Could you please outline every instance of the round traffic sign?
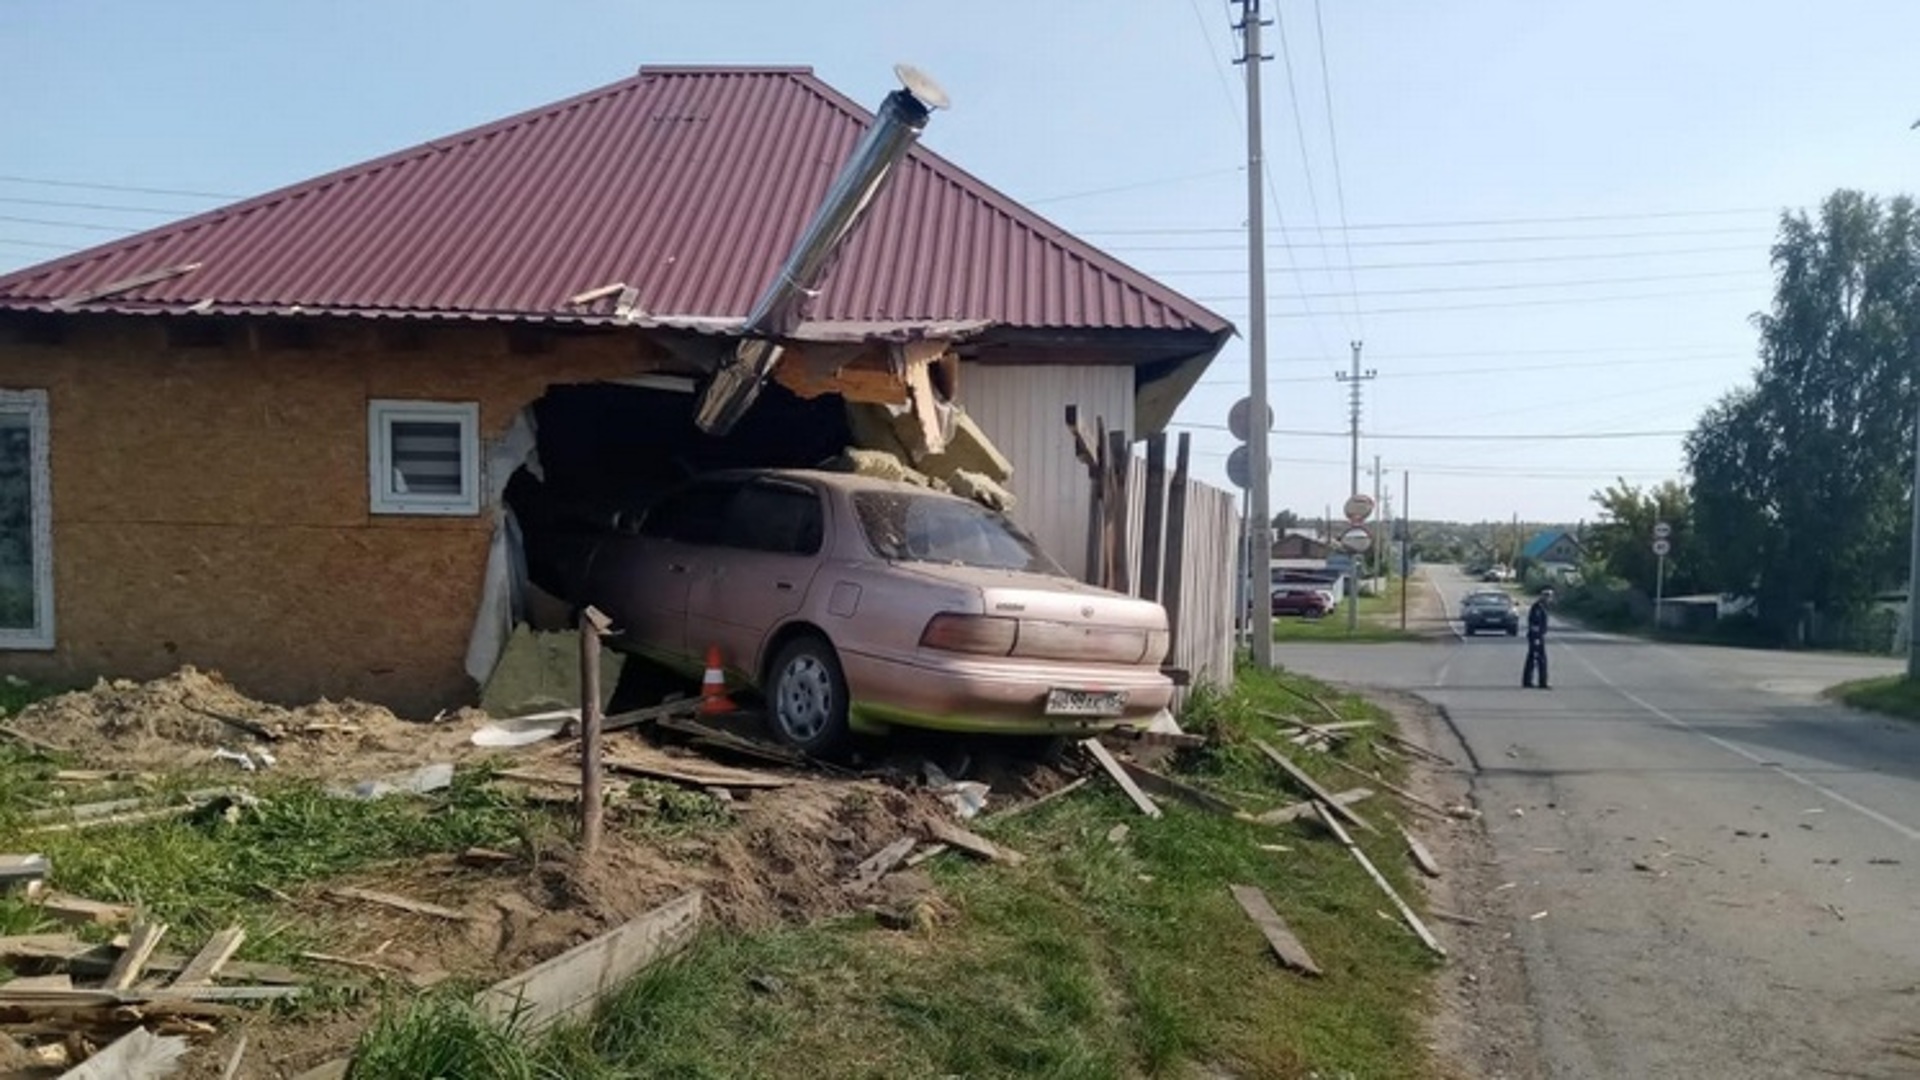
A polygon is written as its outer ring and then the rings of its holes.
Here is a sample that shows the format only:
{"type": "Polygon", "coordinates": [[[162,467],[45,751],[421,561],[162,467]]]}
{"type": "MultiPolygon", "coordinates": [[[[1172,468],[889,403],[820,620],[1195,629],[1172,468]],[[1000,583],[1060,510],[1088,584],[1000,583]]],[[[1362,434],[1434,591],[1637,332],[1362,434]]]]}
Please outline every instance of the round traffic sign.
{"type": "Polygon", "coordinates": [[[1369,495],[1357,493],[1351,496],[1343,505],[1343,512],[1349,522],[1357,524],[1366,520],[1371,516],[1375,507],[1374,501],[1369,495]]]}
{"type": "Polygon", "coordinates": [[[1229,454],[1226,464],[1226,470],[1229,480],[1236,486],[1244,490],[1249,489],[1251,485],[1250,450],[1246,445],[1240,445],[1229,454]]]}
{"type": "Polygon", "coordinates": [[[1652,547],[1654,553],[1658,556],[1664,556],[1670,553],[1671,548],[1671,544],[1668,539],[1662,538],[1654,541],[1652,547]]]}
{"type": "Polygon", "coordinates": [[[1672,530],[1670,524],[1663,522],[1659,522],[1654,525],[1653,534],[1656,540],[1665,540],[1669,538],[1672,530]]]}
{"type": "Polygon", "coordinates": [[[1357,554],[1365,553],[1372,545],[1372,537],[1370,531],[1363,526],[1355,525],[1341,533],[1340,544],[1348,550],[1357,554]]]}
{"type": "MultiPolygon", "coordinates": [[[[1249,423],[1252,413],[1252,401],[1248,398],[1241,398],[1231,408],[1228,415],[1228,428],[1234,438],[1243,442],[1248,440],[1251,428],[1249,423]]],[[[1274,415],[1270,403],[1266,409],[1267,419],[1266,430],[1272,430],[1274,415]]]]}

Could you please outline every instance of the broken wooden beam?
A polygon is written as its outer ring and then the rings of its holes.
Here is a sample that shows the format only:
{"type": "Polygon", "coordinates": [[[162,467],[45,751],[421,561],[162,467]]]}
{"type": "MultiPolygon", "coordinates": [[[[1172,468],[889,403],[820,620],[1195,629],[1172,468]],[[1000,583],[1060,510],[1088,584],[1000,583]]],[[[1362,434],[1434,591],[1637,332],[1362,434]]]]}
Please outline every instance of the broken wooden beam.
{"type": "Polygon", "coordinates": [[[1230,884],[1229,889],[1241,908],[1260,930],[1281,963],[1309,975],[1320,977],[1323,973],[1304,946],[1272,907],[1264,893],[1256,887],[1230,884]]]}
{"type": "Polygon", "coordinates": [[[1262,740],[1254,739],[1254,744],[1261,752],[1299,784],[1314,798],[1330,806],[1332,811],[1357,826],[1377,835],[1378,830],[1355,812],[1343,804],[1281,752],[1262,740]]]}
{"type": "Polygon", "coordinates": [[[849,894],[857,894],[867,891],[902,862],[919,842],[915,836],[903,836],[890,843],[857,865],[848,879],[842,886],[843,891],[849,894]]]}
{"type": "Polygon", "coordinates": [[[451,921],[471,921],[474,917],[467,912],[392,894],[348,886],[337,886],[327,890],[327,895],[340,900],[364,902],[451,921]]]}
{"type": "Polygon", "coordinates": [[[1179,799],[1202,809],[1229,817],[1240,817],[1246,813],[1242,808],[1219,796],[1128,761],[1120,761],[1120,765],[1133,780],[1148,792],[1165,797],[1179,799]]]}
{"type": "Polygon", "coordinates": [[[1339,823],[1333,811],[1324,803],[1315,803],[1319,819],[1325,824],[1393,903],[1409,926],[1428,948],[1443,958],[1447,956],[1446,950],[1399,895],[1352,838],[1339,823]]]}
{"type": "MultiPolygon", "coordinates": [[[[1254,820],[1263,824],[1283,824],[1314,814],[1313,801],[1307,800],[1255,815],[1254,820]]],[[[1342,805],[1352,805],[1370,797],[1374,794],[1371,789],[1360,787],[1336,793],[1333,797],[1342,805]]]]}
{"type": "Polygon", "coordinates": [[[1157,819],[1162,817],[1162,810],[1136,783],[1107,749],[1096,737],[1083,740],[1081,744],[1110,777],[1116,782],[1139,810],[1148,817],[1157,819]]]}
{"type": "Polygon", "coordinates": [[[20,743],[28,748],[44,754],[63,754],[71,752],[69,748],[37,737],[9,724],[0,724],[0,735],[20,743]]]}
{"type": "Polygon", "coordinates": [[[167,923],[138,923],[134,928],[131,941],[104,981],[103,986],[106,990],[120,991],[130,989],[141,975],[159,943],[168,931],[167,923]]]}
{"type": "Polygon", "coordinates": [[[1119,728],[1107,732],[1105,736],[1125,739],[1142,745],[1153,746],[1170,746],[1178,748],[1196,748],[1206,746],[1209,741],[1207,736],[1182,732],[1164,732],[1147,729],[1119,728]]]}
{"type": "Polygon", "coordinates": [[[1431,853],[1424,843],[1407,830],[1403,825],[1398,828],[1407,843],[1409,853],[1418,868],[1429,877],[1437,878],[1441,877],[1441,869],[1431,853]]]}
{"type": "Polygon", "coordinates": [[[585,1018],[604,995],[628,982],[645,967],[684,948],[696,935],[703,915],[704,895],[695,889],[602,936],[593,939],[483,991],[474,1002],[483,1015],[523,1033],[537,1033],[560,1021],[585,1018]]]}
{"type": "Polygon", "coordinates": [[[1446,810],[1404,789],[1385,781],[1376,775],[1361,769],[1330,755],[1326,760],[1333,765],[1379,786],[1414,806],[1444,820],[1453,820],[1446,810]]]}
{"type": "Polygon", "coordinates": [[[926,830],[929,838],[946,844],[977,858],[1010,865],[1018,865],[1026,861],[1023,854],[1001,846],[986,838],[945,820],[934,818],[927,823],[926,830]]]}
{"type": "Polygon", "coordinates": [[[1091,779],[1087,777],[1080,777],[1062,786],[1026,802],[989,815],[992,820],[999,821],[1019,814],[1023,814],[1060,799],[1087,785],[1091,779]]]}
{"type": "Polygon", "coordinates": [[[49,875],[49,862],[44,854],[0,854],[0,886],[43,880],[49,875]]]}
{"type": "Polygon", "coordinates": [[[611,733],[681,715],[690,715],[698,713],[700,698],[689,697],[653,706],[603,717],[601,727],[602,733],[611,733]]]}
{"type": "Polygon", "coordinates": [[[60,833],[147,823],[190,815],[200,809],[202,804],[186,803],[180,805],[90,818],[37,826],[26,830],[27,834],[35,835],[60,833]]]}
{"type": "Polygon", "coordinates": [[[237,924],[215,934],[189,962],[173,981],[172,987],[189,987],[210,984],[245,941],[246,935],[245,929],[237,924]]]}
{"type": "Polygon", "coordinates": [[[795,782],[792,778],[708,763],[680,760],[659,755],[645,760],[607,755],[602,762],[607,768],[649,778],[667,780],[704,789],[712,787],[767,789],[790,786],[795,782]]]}

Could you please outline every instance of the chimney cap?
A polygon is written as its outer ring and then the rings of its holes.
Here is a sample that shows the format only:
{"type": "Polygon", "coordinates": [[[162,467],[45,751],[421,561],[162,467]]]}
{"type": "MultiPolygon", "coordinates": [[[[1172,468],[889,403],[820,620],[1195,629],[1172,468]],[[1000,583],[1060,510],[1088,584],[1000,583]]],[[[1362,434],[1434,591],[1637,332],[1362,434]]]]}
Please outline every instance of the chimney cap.
{"type": "Polygon", "coordinates": [[[950,107],[950,100],[947,94],[932,77],[912,65],[901,63],[894,65],[894,72],[908,92],[930,109],[945,109],[950,107]]]}

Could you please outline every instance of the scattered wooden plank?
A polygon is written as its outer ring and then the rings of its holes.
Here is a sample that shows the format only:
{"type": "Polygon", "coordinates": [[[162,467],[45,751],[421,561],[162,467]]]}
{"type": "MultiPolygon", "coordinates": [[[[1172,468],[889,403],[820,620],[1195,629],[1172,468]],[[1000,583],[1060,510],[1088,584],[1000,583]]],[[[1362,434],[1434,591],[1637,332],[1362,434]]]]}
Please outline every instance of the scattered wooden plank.
{"type": "Polygon", "coordinates": [[[188,803],[180,805],[37,826],[24,831],[28,834],[34,835],[69,832],[146,823],[189,815],[201,808],[199,804],[188,803]]]}
{"type": "Polygon", "coordinates": [[[792,778],[718,765],[670,758],[660,755],[643,759],[608,756],[603,759],[606,768],[651,778],[668,780],[700,788],[714,787],[768,789],[789,786],[795,782],[792,778]]]}
{"type": "Polygon", "coordinates": [[[470,847],[458,856],[456,860],[465,865],[484,868],[496,867],[515,861],[516,856],[508,852],[482,847],[470,847]]]}
{"type": "Polygon", "coordinates": [[[1398,894],[1336,819],[1334,812],[1323,803],[1315,803],[1319,818],[1346,847],[1354,858],[1395,905],[1402,917],[1426,946],[1440,957],[1447,957],[1447,952],[1419,918],[1398,894]]]}
{"type": "Polygon", "coordinates": [[[189,1047],[187,1039],[176,1036],[158,1036],[142,1028],[135,1028],[80,1065],[61,1074],[60,1080],[161,1080],[175,1073],[189,1047]]]}
{"type": "MultiPolygon", "coordinates": [[[[1283,824],[1314,814],[1313,801],[1309,800],[1255,815],[1254,820],[1263,824],[1283,824]]],[[[1343,805],[1352,805],[1374,795],[1371,789],[1360,787],[1336,793],[1334,797],[1343,805]]]]}
{"type": "Polygon", "coordinates": [[[1383,730],[1381,734],[1384,739],[1416,755],[1450,767],[1456,767],[1454,762],[1449,758],[1416,743],[1410,741],[1390,731],[1383,730]]]}
{"type": "Polygon", "coordinates": [[[915,867],[952,849],[949,845],[942,843],[931,843],[916,852],[906,859],[903,865],[909,868],[915,867]]]}
{"type": "Polygon", "coordinates": [[[70,752],[68,748],[29,734],[12,725],[0,723],[0,735],[16,741],[29,748],[42,753],[61,754],[70,752]]]}
{"type": "Polygon", "coordinates": [[[1091,778],[1080,777],[1054,790],[1027,802],[989,815],[995,821],[1026,813],[1054,801],[1061,799],[1089,783],[1091,778]]]}
{"type": "Polygon", "coordinates": [[[329,889],[326,894],[337,899],[375,904],[422,915],[461,922],[471,921],[473,916],[466,912],[397,895],[349,886],[338,886],[329,889]]]}
{"type": "Polygon", "coordinates": [[[65,973],[41,976],[21,976],[15,977],[0,985],[0,993],[9,996],[32,996],[35,992],[48,991],[66,991],[74,989],[71,975],[65,973]]]}
{"type": "Polygon", "coordinates": [[[1150,793],[1170,798],[1176,798],[1205,810],[1231,817],[1243,816],[1245,812],[1242,808],[1219,796],[1130,762],[1122,761],[1120,765],[1137,784],[1150,793]]]}
{"type": "MultiPolygon", "coordinates": [[[[297,985],[305,982],[305,977],[300,973],[284,966],[246,961],[229,961],[217,974],[228,980],[277,985],[297,985]]],[[[77,976],[103,976],[110,971],[120,952],[131,939],[122,934],[113,946],[90,946],[79,942],[80,951],[60,958],[67,970],[77,976]]],[[[185,970],[190,961],[187,957],[156,952],[146,965],[149,975],[177,974],[185,970]]]]}
{"type": "Polygon", "coordinates": [[[929,837],[966,853],[985,860],[1013,865],[1019,865],[1025,861],[1025,855],[996,844],[986,838],[945,820],[933,819],[926,825],[929,837]]]}
{"type": "Polygon", "coordinates": [[[89,951],[95,947],[67,934],[33,934],[27,935],[0,936],[0,962],[18,962],[65,961],[89,951]]]}
{"type": "Polygon", "coordinates": [[[1377,785],[1412,805],[1441,819],[1451,821],[1452,817],[1442,808],[1404,789],[1389,783],[1371,773],[1333,757],[1328,757],[1328,761],[1335,766],[1377,785]]]}
{"type": "Polygon", "coordinates": [[[301,959],[313,962],[367,971],[390,977],[404,977],[407,973],[399,968],[375,961],[335,955],[321,952],[303,951],[295,955],[301,959]]]}
{"type": "Polygon", "coordinates": [[[32,854],[0,854],[0,886],[23,882],[44,880],[49,872],[49,864],[46,855],[36,853],[32,854]]]}
{"type": "Polygon", "coordinates": [[[152,803],[149,798],[137,797],[74,805],[50,807],[33,811],[26,816],[29,822],[46,822],[66,820],[84,820],[118,814],[148,806],[152,803]]]}
{"type": "Polygon", "coordinates": [[[1179,748],[1196,748],[1206,746],[1209,741],[1206,736],[1182,732],[1162,732],[1142,729],[1120,728],[1107,732],[1109,736],[1121,738],[1144,745],[1155,746],[1169,746],[1179,748]]]}
{"type": "Polygon", "coordinates": [[[841,886],[846,893],[855,894],[867,891],[904,860],[918,843],[918,838],[911,836],[903,836],[890,843],[855,867],[850,879],[841,886]]]}
{"type": "Polygon", "coordinates": [[[1089,737],[1080,743],[1090,753],[1108,775],[1118,784],[1140,811],[1148,817],[1157,819],[1163,816],[1158,805],[1144,792],[1098,739],[1089,737]]]}
{"type": "Polygon", "coordinates": [[[1441,869],[1428,848],[1421,841],[1402,826],[1399,830],[1405,839],[1411,856],[1419,869],[1430,877],[1437,878],[1441,877],[1441,869]]]}
{"type": "Polygon", "coordinates": [[[279,741],[282,737],[280,732],[253,720],[190,704],[185,706],[191,711],[215,720],[262,740],[270,742],[279,741]]]}
{"type": "Polygon", "coordinates": [[[1429,908],[1429,914],[1435,918],[1448,922],[1471,926],[1481,926],[1485,924],[1481,919],[1436,908],[1429,908]]]}
{"type": "Polygon", "coordinates": [[[483,1014],[524,1034],[541,1031],[558,1021],[585,1016],[605,993],[622,985],[648,965],[685,947],[694,938],[701,921],[705,897],[696,889],[620,927],[481,992],[475,1003],[483,1014]]]}
{"type": "Polygon", "coordinates": [[[1259,750],[1312,795],[1316,799],[1330,806],[1333,812],[1366,831],[1377,834],[1378,830],[1355,812],[1340,802],[1281,752],[1262,740],[1254,739],[1254,744],[1259,750]]]}
{"type": "Polygon", "coordinates": [[[605,717],[602,721],[602,732],[607,733],[620,731],[680,715],[692,715],[698,712],[700,700],[696,697],[689,697],[637,710],[633,710],[605,717]]]}
{"type": "Polygon", "coordinates": [[[173,980],[173,987],[189,987],[210,984],[241,946],[246,937],[245,929],[237,924],[215,934],[173,980]]]}
{"type": "Polygon", "coordinates": [[[133,908],[126,905],[102,902],[65,894],[51,893],[39,900],[37,905],[42,913],[60,922],[82,925],[112,925],[130,921],[135,913],[133,908]]]}
{"type": "Polygon", "coordinates": [[[103,983],[105,989],[118,991],[130,989],[141,975],[157,946],[169,929],[166,923],[139,923],[134,927],[132,940],[103,983]]]}
{"type": "Polygon", "coordinates": [[[1242,909],[1261,931],[1281,963],[1309,975],[1320,977],[1323,973],[1306,949],[1273,908],[1264,893],[1256,887],[1240,885],[1229,885],[1230,891],[1242,909]]]}
{"type": "Polygon", "coordinates": [[[236,1041],[234,1048],[226,1062],[221,1075],[221,1080],[236,1080],[248,1045],[248,1035],[243,1032],[236,1041]]]}

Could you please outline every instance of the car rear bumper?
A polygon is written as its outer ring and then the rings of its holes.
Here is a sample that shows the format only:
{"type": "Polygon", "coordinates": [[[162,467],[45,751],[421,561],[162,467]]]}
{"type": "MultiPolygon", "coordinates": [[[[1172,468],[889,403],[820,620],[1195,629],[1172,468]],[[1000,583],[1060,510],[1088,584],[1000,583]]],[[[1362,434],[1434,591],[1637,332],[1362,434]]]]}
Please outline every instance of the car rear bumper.
{"type": "Polygon", "coordinates": [[[1156,668],[1049,663],[956,657],[931,663],[843,651],[841,660],[851,699],[850,718],[855,729],[872,732],[898,726],[948,731],[1030,735],[1093,733],[1126,724],[1143,725],[1172,702],[1173,682],[1156,668]],[[1109,717],[1048,716],[1044,710],[1050,689],[1125,691],[1127,698],[1121,715],[1109,717]]]}

